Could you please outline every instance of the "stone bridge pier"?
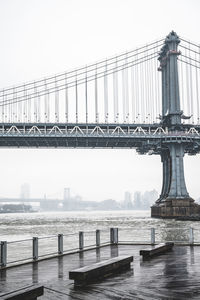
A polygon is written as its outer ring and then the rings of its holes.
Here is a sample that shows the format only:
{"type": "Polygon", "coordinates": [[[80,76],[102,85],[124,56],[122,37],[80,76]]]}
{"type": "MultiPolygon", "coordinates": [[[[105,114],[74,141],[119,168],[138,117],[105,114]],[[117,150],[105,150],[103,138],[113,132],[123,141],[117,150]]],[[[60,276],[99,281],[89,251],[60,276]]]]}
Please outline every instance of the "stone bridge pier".
{"type": "Polygon", "coordinates": [[[161,194],[159,198],[156,202],[151,208],[151,213],[152,217],[170,218],[179,217],[183,217],[187,219],[198,216],[200,215],[200,206],[194,202],[194,200],[190,197],[186,187],[185,179],[184,174],[184,166],[183,162],[184,152],[184,144],[172,143],[168,144],[166,148],[162,150],[161,154],[161,158],[163,170],[163,180],[161,194]]]}

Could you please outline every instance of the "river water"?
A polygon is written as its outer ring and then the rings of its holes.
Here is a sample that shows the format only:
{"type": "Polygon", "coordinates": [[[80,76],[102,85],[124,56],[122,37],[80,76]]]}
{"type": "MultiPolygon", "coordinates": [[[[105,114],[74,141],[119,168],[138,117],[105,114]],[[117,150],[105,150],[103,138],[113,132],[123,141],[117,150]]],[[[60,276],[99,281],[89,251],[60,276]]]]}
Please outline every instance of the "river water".
{"type": "Polygon", "coordinates": [[[119,227],[119,241],[146,242],[150,242],[151,236],[151,228],[155,228],[156,232],[156,242],[172,241],[185,242],[189,242],[189,227],[194,228],[194,242],[200,242],[200,222],[188,221],[182,221],[155,219],[150,217],[150,211],[138,211],[130,210],[128,211],[97,211],[49,212],[27,213],[5,214],[0,214],[0,240],[11,242],[24,239],[30,239],[26,242],[8,244],[8,259],[12,260],[13,253],[21,258],[22,251],[25,258],[30,258],[32,254],[32,242],[31,238],[34,236],[39,237],[39,253],[41,256],[51,252],[52,253],[57,252],[57,238],[56,234],[64,234],[64,249],[68,250],[78,248],[78,231],[84,231],[85,245],[95,245],[95,229],[101,229],[101,242],[109,242],[109,228],[114,227],[119,227]],[[53,235],[53,238],[45,239],[44,237],[53,235]]]}

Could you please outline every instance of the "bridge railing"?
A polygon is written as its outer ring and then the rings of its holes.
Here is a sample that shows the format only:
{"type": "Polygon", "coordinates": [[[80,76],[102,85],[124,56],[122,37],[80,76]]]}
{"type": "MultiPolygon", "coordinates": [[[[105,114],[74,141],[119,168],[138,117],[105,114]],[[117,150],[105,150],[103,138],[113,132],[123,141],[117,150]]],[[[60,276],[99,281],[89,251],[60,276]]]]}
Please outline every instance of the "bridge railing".
{"type": "Polygon", "coordinates": [[[142,244],[151,245],[157,244],[161,242],[173,242],[180,245],[200,245],[200,231],[196,229],[191,228],[129,228],[124,227],[122,228],[113,228],[102,230],[81,231],[77,233],[67,234],[62,234],[29,238],[15,241],[0,241],[0,268],[8,267],[12,265],[25,264],[23,263],[38,261],[40,260],[67,254],[80,252],[89,249],[95,249],[103,246],[115,244],[115,245],[126,244],[138,245],[142,244]]]}

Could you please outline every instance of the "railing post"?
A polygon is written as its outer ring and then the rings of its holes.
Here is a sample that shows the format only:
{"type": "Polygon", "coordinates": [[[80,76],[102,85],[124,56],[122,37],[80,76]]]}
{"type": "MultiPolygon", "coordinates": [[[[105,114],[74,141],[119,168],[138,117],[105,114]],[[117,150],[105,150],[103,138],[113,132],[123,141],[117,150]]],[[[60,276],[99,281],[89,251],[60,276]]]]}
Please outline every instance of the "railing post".
{"type": "Polygon", "coordinates": [[[110,243],[113,244],[114,244],[114,228],[110,228],[110,243]]]}
{"type": "Polygon", "coordinates": [[[155,244],[155,228],[151,228],[151,244],[155,244]]]}
{"type": "Polygon", "coordinates": [[[7,241],[2,241],[0,242],[1,254],[0,258],[1,260],[1,267],[5,267],[7,263],[7,241]]]}
{"type": "Polygon", "coordinates": [[[118,244],[118,228],[110,228],[110,243],[113,244],[118,244]]]}
{"type": "Polygon", "coordinates": [[[84,232],[80,231],[82,232],[79,232],[79,250],[83,250],[84,246],[84,232]]]}
{"type": "Polygon", "coordinates": [[[37,260],[38,258],[38,237],[33,237],[33,260],[37,260]]]}
{"type": "Polygon", "coordinates": [[[100,230],[97,229],[96,232],[96,247],[100,247],[100,230]]]}
{"type": "Polygon", "coordinates": [[[118,244],[118,228],[114,228],[114,244],[118,244]]]}
{"type": "Polygon", "coordinates": [[[58,254],[63,254],[63,234],[58,234],[58,254]]]}
{"type": "Polygon", "coordinates": [[[193,228],[190,227],[189,232],[189,241],[190,245],[194,244],[194,235],[193,228]]]}

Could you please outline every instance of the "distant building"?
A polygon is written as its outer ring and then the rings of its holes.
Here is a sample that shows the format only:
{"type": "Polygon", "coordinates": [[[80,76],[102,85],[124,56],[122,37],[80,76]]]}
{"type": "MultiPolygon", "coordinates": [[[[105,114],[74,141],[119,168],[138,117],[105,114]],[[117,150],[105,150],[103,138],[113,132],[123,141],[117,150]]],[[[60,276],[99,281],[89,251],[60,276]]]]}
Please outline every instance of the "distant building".
{"type": "Polygon", "coordinates": [[[150,205],[153,205],[158,198],[158,193],[155,189],[150,191],[145,191],[145,192],[142,197],[142,203],[143,209],[148,209],[152,206],[150,205]]]}
{"type": "Polygon", "coordinates": [[[30,185],[27,183],[25,183],[21,185],[20,196],[20,198],[26,200],[26,199],[30,199],[30,185]]]}
{"type": "Polygon", "coordinates": [[[118,202],[112,199],[109,199],[99,202],[98,207],[98,209],[103,210],[116,210],[120,209],[120,206],[118,202]]]}
{"type": "Polygon", "coordinates": [[[64,188],[64,201],[66,201],[70,200],[70,188],[64,188]]]}
{"type": "Polygon", "coordinates": [[[132,198],[132,196],[130,192],[128,191],[126,191],[124,196],[124,200],[122,204],[122,208],[125,209],[133,209],[132,198]]]}
{"type": "Polygon", "coordinates": [[[134,197],[133,204],[134,209],[142,209],[142,197],[141,192],[137,191],[134,193],[134,197]]]}

